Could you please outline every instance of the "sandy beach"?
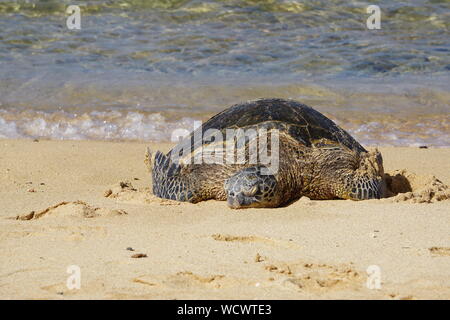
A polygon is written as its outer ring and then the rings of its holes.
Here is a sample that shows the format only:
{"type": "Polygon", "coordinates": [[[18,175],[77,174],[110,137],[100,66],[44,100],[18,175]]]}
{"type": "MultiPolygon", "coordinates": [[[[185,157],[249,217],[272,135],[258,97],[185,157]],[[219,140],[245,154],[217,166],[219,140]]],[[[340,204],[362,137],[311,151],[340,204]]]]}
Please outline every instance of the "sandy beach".
{"type": "MultiPolygon", "coordinates": [[[[0,256],[0,299],[430,299],[450,299],[450,200],[416,203],[414,194],[387,199],[356,202],[348,200],[314,201],[303,198],[284,208],[235,210],[229,209],[225,202],[209,201],[197,204],[181,203],[156,198],[151,193],[151,179],[144,163],[144,154],[147,144],[85,141],[1,140],[0,145],[0,256]],[[81,273],[79,290],[67,288],[69,266],[78,266],[81,273]],[[380,286],[373,286],[372,270],[376,270],[380,286]]],[[[416,174],[412,189],[426,188],[434,176],[444,183],[450,183],[450,148],[430,148],[426,149],[393,147],[379,149],[383,153],[386,173],[406,169],[407,175],[416,174]]],[[[170,150],[170,144],[148,144],[153,149],[170,150]]]]}

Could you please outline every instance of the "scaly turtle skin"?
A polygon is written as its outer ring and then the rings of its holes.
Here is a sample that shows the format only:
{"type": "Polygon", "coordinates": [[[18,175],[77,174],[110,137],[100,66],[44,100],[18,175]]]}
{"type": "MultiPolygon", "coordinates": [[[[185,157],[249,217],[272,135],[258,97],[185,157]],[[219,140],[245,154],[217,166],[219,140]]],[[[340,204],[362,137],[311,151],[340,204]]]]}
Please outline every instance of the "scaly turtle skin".
{"type": "Polygon", "coordinates": [[[213,117],[184,139],[166,155],[158,151],[152,160],[150,151],[147,155],[153,179],[153,192],[158,197],[182,201],[197,202],[210,199],[227,200],[230,207],[235,208],[258,207],[279,207],[303,196],[313,199],[349,199],[358,200],[378,198],[382,197],[384,190],[382,157],[378,151],[368,152],[345,131],[319,112],[296,101],[279,99],[262,99],[233,106],[213,117]],[[245,156],[245,160],[239,163],[225,161],[225,155],[217,152],[211,154],[224,161],[208,161],[203,152],[219,147],[224,149],[235,143],[234,139],[227,139],[228,129],[241,129],[245,132],[259,132],[266,129],[267,135],[272,138],[275,131],[278,135],[278,165],[275,172],[269,168],[268,162],[262,163],[259,157],[256,163],[249,161],[252,147],[259,146],[263,140],[267,142],[266,154],[277,151],[271,143],[257,135],[249,135],[245,141],[234,149],[236,158],[240,154],[245,156]],[[210,134],[212,129],[224,136],[223,141],[210,134]],[[205,161],[195,161],[202,153],[205,161]]]}

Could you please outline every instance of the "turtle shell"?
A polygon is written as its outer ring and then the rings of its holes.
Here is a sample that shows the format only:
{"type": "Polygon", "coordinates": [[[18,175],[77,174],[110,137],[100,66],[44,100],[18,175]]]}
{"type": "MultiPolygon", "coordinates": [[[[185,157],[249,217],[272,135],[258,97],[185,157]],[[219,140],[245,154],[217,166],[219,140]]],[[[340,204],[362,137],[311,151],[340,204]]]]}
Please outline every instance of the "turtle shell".
{"type": "Polygon", "coordinates": [[[206,142],[201,139],[195,139],[196,136],[203,136],[208,129],[216,129],[222,132],[224,138],[226,129],[251,128],[262,128],[271,129],[275,128],[281,131],[287,132],[290,136],[306,146],[310,147],[325,148],[343,146],[358,152],[367,152],[364,148],[349,134],[324,115],[310,107],[292,100],[276,99],[262,99],[235,105],[221,112],[214,116],[183,140],[178,146],[174,148],[180,150],[181,144],[189,144],[194,147],[190,151],[194,151],[206,142]]]}

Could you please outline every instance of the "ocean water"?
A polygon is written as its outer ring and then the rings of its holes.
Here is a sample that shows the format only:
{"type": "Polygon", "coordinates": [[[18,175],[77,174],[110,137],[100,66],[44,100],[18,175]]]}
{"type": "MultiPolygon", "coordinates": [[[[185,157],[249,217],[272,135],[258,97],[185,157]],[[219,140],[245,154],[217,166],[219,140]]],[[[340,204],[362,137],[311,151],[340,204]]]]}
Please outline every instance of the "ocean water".
{"type": "Polygon", "coordinates": [[[113,140],[170,141],[173,130],[181,128],[192,130],[196,120],[205,120],[228,106],[248,100],[265,97],[292,98],[312,106],[335,121],[365,145],[430,146],[450,146],[450,2],[446,0],[369,1],[381,8],[381,30],[368,30],[366,26],[368,1],[225,0],[154,0],[88,1],[50,0],[8,1],[0,0],[0,138],[82,139],[113,140]],[[66,25],[66,7],[75,3],[81,7],[81,30],[69,30],[66,25]]]}

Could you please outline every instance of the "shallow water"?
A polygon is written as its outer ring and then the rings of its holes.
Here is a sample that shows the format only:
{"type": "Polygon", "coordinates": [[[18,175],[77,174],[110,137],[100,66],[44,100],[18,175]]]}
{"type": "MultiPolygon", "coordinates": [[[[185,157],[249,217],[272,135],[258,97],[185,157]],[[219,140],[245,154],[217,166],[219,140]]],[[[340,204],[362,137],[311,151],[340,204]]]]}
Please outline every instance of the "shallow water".
{"type": "Polygon", "coordinates": [[[67,30],[64,10],[71,1],[0,1],[0,138],[96,139],[168,141],[175,128],[193,128],[193,120],[203,120],[230,105],[254,98],[271,97],[293,98],[318,109],[346,129],[365,145],[411,145],[450,146],[450,2],[437,0],[400,2],[372,1],[381,7],[381,30],[366,30],[366,1],[238,1],[234,0],[214,1],[176,0],[78,1],[81,7],[81,30],[67,30]]]}

